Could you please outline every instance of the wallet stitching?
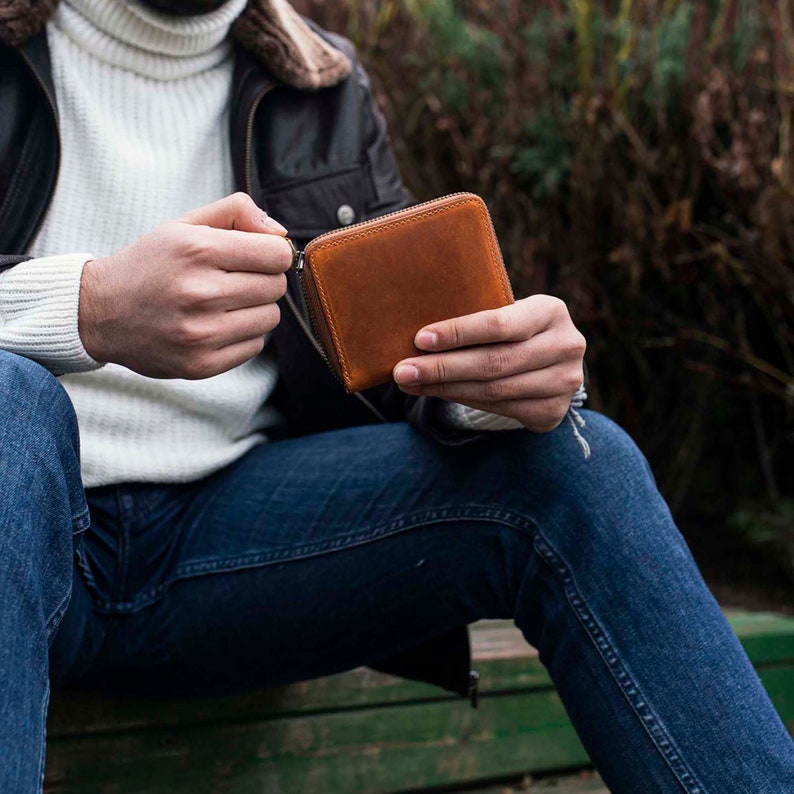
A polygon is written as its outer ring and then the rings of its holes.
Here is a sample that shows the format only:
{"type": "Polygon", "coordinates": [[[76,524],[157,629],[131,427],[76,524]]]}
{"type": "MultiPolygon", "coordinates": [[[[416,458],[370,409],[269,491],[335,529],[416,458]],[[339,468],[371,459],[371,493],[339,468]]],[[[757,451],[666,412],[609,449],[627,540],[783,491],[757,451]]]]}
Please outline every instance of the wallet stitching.
{"type": "Polygon", "coordinates": [[[352,386],[351,380],[346,358],[342,349],[336,326],[333,317],[321,278],[317,278],[318,274],[314,273],[315,280],[326,317],[327,322],[330,328],[346,385],[352,386]]]}
{"type": "MultiPolygon", "coordinates": [[[[378,233],[384,229],[409,224],[465,204],[474,204],[489,229],[493,230],[493,225],[487,210],[480,201],[470,198],[465,198],[438,208],[428,210],[417,215],[374,226],[351,235],[317,245],[316,254],[327,248],[331,248],[378,233]]],[[[319,291],[321,300],[336,348],[346,383],[350,386],[350,374],[345,355],[340,340],[320,273],[315,271],[313,275],[319,291]]],[[[497,266],[500,258],[492,232],[488,237],[488,243],[491,254],[490,265],[500,284],[503,296],[507,303],[511,303],[511,296],[506,287],[504,269],[497,266]]]]}

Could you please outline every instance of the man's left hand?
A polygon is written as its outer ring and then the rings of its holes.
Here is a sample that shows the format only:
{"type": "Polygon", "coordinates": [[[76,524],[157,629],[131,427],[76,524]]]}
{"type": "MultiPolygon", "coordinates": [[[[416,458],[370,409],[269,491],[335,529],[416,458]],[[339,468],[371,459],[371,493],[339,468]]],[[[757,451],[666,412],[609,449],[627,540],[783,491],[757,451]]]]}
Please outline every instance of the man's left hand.
{"type": "Polygon", "coordinates": [[[428,354],[403,360],[394,369],[395,382],[408,394],[433,396],[518,420],[531,431],[544,432],[557,427],[565,416],[574,394],[583,381],[583,360],[586,344],[584,337],[575,327],[564,302],[548,295],[534,295],[508,306],[434,323],[423,328],[416,335],[415,346],[428,354]]]}

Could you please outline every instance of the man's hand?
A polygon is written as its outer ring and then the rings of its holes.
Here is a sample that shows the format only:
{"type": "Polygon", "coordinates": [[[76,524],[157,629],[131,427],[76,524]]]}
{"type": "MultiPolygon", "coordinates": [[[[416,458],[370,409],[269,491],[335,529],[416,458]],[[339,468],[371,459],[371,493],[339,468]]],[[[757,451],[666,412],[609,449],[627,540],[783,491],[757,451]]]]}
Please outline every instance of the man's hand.
{"type": "Polygon", "coordinates": [[[417,332],[415,343],[420,350],[435,352],[401,361],[395,368],[394,377],[401,389],[409,394],[434,396],[516,419],[530,430],[541,432],[549,431],[559,425],[568,410],[572,396],[583,381],[583,359],[586,345],[584,337],[574,326],[565,304],[558,299],[544,295],[536,295],[499,309],[485,311],[432,324],[417,332]]]}
{"type": "Polygon", "coordinates": [[[80,291],[79,332],[87,353],[100,362],[115,362],[149,377],[201,379],[227,371],[261,352],[265,336],[281,319],[276,301],[284,295],[291,254],[284,228],[270,219],[246,194],[238,193],[192,212],[177,221],[164,223],[135,243],[103,259],[91,261],[84,267],[80,291]]]}

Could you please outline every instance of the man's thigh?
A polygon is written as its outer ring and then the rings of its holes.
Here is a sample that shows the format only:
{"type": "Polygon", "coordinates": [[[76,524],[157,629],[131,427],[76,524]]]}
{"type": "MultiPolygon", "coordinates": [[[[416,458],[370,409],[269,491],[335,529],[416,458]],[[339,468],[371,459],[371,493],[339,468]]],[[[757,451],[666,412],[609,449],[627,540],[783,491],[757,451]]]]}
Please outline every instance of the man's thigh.
{"type": "MultiPolygon", "coordinates": [[[[102,503],[84,550],[87,571],[111,567],[124,572],[123,581],[93,581],[94,598],[111,627],[95,660],[81,671],[86,680],[120,688],[202,691],[249,688],[330,673],[370,662],[480,617],[510,615],[513,597],[509,589],[532,553],[532,525],[525,512],[517,509],[518,491],[534,441],[531,433],[509,433],[459,448],[441,447],[401,423],[338,431],[257,447],[232,466],[199,485],[168,488],[140,485],[116,491],[111,502],[127,507],[119,519],[102,503]],[[117,542],[119,562],[109,567],[106,550],[117,542]],[[511,543],[511,559],[505,559],[505,536],[523,538],[511,543]],[[123,532],[102,525],[111,520],[125,525],[123,532]]],[[[580,454],[573,438],[562,429],[559,443],[573,454],[580,454]]]]}

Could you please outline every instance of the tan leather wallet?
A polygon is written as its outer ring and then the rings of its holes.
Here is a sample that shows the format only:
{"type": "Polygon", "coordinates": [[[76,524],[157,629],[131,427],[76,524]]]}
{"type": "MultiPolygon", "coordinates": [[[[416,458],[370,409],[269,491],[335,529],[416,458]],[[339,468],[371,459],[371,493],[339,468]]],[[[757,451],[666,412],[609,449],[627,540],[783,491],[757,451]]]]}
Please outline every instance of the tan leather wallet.
{"type": "Polygon", "coordinates": [[[429,323],[510,304],[514,300],[493,225],[483,200],[472,193],[457,193],[322,235],[310,241],[303,252],[295,251],[294,266],[298,271],[315,332],[330,366],[350,394],[389,381],[394,367],[402,358],[421,354],[414,344],[415,333],[429,323]]]}

